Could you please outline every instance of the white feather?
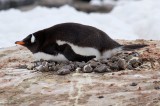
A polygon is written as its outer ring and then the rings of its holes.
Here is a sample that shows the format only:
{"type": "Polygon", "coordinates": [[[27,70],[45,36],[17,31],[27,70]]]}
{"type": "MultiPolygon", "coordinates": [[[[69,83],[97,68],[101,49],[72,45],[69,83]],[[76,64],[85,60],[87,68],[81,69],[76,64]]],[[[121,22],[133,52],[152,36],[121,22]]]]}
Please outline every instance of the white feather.
{"type": "Polygon", "coordinates": [[[74,52],[77,54],[86,56],[95,55],[98,60],[100,57],[100,53],[97,49],[90,47],[81,47],[68,42],[63,41],[59,40],[58,39],[57,44],[60,45],[66,44],[70,45],[74,52]]]}
{"type": "Polygon", "coordinates": [[[48,54],[41,52],[36,53],[32,54],[34,55],[35,60],[41,60],[39,59],[47,60],[51,60],[62,61],[66,61],[69,59],[66,59],[64,55],[60,54],[56,55],[56,56],[48,54]]]}
{"type": "Polygon", "coordinates": [[[108,50],[104,52],[103,53],[101,57],[102,58],[109,58],[114,55],[118,53],[118,52],[122,50],[122,47],[117,47],[119,48],[115,48],[111,50],[108,50]]]}
{"type": "Polygon", "coordinates": [[[35,37],[32,33],[31,39],[31,43],[34,43],[35,41],[35,37]]]}

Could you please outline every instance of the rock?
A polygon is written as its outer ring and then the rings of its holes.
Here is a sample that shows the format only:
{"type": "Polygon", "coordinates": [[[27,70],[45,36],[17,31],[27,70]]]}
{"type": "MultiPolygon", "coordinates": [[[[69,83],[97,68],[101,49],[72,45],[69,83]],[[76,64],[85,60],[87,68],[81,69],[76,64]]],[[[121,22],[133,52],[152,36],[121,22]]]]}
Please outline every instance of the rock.
{"type": "Polygon", "coordinates": [[[91,67],[93,68],[97,67],[98,64],[99,66],[100,62],[91,61],[90,64],[91,67]]]}
{"type": "Polygon", "coordinates": [[[127,55],[129,56],[125,56],[124,59],[127,61],[131,60],[133,57],[132,55],[127,55]]]}
{"type": "Polygon", "coordinates": [[[58,70],[56,66],[52,66],[51,69],[53,71],[54,71],[58,70]]]}
{"type": "Polygon", "coordinates": [[[93,69],[90,64],[89,65],[85,65],[83,68],[83,72],[88,73],[89,73],[93,72],[93,69]]]}
{"type": "Polygon", "coordinates": [[[48,62],[47,61],[43,61],[42,64],[44,67],[47,63],[48,66],[48,62]]]}
{"type": "Polygon", "coordinates": [[[47,66],[43,66],[45,72],[49,71],[49,67],[46,65],[47,66]]]}
{"type": "Polygon", "coordinates": [[[81,68],[82,68],[87,64],[84,62],[76,62],[77,66],[81,68]]]}
{"type": "Polygon", "coordinates": [[[127,67],[127,69],[131,70],[135,69],[131,66],[133,65],[128,64],[127,67]]]}
{"type": "Polygon", "coordinates": [[[113,62],[117,61],[118,60],[117,56],[113,56],[110,60],[113,62]]]}
{"type": "Polygon", "coordinates": [[[142,64],[140,60],[138,59],[133,59],[129,61],[129,64],[134,68],[136,68],[142,64]]]}
{"type": "Polygon", "coordinates": [[[66,69],[62,68],[58,70],[57,73],[59,75],[65,75],[70,73],[72,72],[68,69],[66,69]]]}
{"type": "Polygon", "coordinates": [[[31,64],[27,66],[28,71],[29,70],[33,70],[34,66],[34,64],[31,64]]]}
{"type": "Polygon", "coordinates": [[[66,65],[61,68],[66,69],[72,70],[72,69],[71,65],[66,65]]]}
{"type": "Polygon", "coordinates": [[[117,63],[118,67],[120,67],[118,68],[122,70],[126,69],[126,67],[127,65],[125,60],[123,59],[119,59],[117,63]]]}
{"type": "Polygon", "coordinates": [[[132,52],[132,56],[137,57],[139,56],[139,53],[135,52],[132,52]]]}
{"type": "Polygon", "coordinates": [[[84,62],[80,62],[78,65],[78,67],[82,68],[87,64],[84,62]]]}
{"type": "Polygon", "coordinates": [[[42,65],[42,62],[38,61],[37,63],[36,61],[36,66],[42,65]]]}
{"type": "Polygon", "coordinates": [[[76,73],[80,73],[82,70],[82,69],[78,67],[77,69],[76,67],[76,73]]]}
{"type": "Polygon", "coordinates": [[[27,67],[27,65],[19,65],[18,68],[21,69],[26,69],[27,67]]]}
{"type": "Polygon", "coordinates": [[[35,67],[35,70],[40,71],[44,71],[44,69],[43,65],[39,65],[41,66],[35,67]]]}
{"type": "Polygon", "coordinates": [[[53,71],[51,66],[48,67],[49,71],[53,71]]]}
{"type": "Polygon", "coordinates": [[[69,64],[73,70],[74,69],[76,68],[74,64],[72,63],[70,64],[69,64]]]}
{"type": "Polygon", "coordinates": [[[160,86],[155,86],[154,89],[159,90],[160,88],[160,86]]]}
{"type": "Polygon", "coordinates": [[[98,65],[94,70],[94,72],[103,73],[101,72],[106,72],[107,66],[104,64],[100,64],[102,65],[98,65]]]}
{"type": "Polygon", "coordinates": [[[131,86],[137,86],[137,83],[134,82],[129,85],[131,86]]]}
{"type": "Polygon", "coordinates": [[[102,59],[99,61],[103,64],[108,64],[109,60],[106,58],[102,59]]]}
{"type": "Polygon", "coordinates": [[[64,65],[62,64],[58,64],[55,66],[55,70],[57,70],[61,69],[64,65]]]}
{"type": "Polygon", "coordinates": [[[98,96],[99,99],[104,98],[104,96],[98,96]]]}
{"type": "Polygon", "coordinates": [[[110,69],[115,70],[119,70],[119,66],[115,63],[111,63],[110,65],[110,69]]]}

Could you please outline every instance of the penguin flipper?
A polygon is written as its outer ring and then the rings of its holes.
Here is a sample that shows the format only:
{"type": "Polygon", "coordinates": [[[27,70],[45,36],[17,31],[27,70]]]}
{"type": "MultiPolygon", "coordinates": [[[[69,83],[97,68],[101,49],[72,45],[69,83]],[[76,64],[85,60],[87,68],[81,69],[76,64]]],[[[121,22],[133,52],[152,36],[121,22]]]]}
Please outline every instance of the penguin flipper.
{"type": "Polygon", "coordinates": [[[62,53],[63,53],[63,54],[68,60],[73,61],[79,61],[80,62],[85,61],[86,62],[96,57],[96,56],[93,55],[89,56],[83,56],[75,53],[71,47],[71,46],[67,44],[63,44],[65,45],[62,45],[64,49],[62,53]]]}
{"type": "Polygon", "coordinates": [[[43,53],[44,52],[51,55],[58,55],[58,53],[59,53],[57,49],[57,45],[54,44],[47,47],[48,48],[43,49],[43,53]]]}

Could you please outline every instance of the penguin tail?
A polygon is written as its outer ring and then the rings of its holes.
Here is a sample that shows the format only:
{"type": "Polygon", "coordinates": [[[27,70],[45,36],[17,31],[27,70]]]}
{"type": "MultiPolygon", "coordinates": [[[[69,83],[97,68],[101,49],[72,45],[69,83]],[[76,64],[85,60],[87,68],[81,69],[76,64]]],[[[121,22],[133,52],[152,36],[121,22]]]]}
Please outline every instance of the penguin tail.
{"type": "Polygon", "coordinates": [[[129,50],[132,50],[139,49],[150,45],[142,44],[134,44],[132,45],[124,45],[122,46],[122,50],[127,50],[125,51],[129,50]]]}

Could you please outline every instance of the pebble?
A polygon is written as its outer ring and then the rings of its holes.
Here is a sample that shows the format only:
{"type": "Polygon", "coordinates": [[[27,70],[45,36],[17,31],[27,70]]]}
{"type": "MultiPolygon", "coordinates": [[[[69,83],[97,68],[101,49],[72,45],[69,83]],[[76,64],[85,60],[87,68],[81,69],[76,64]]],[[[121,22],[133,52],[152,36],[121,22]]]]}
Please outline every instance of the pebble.
{"type": "Polygon", "coordinates": [[[103,64],[108,64],[109,60],[105,58],[106,59],[102,59],[99,61],[103,64]]]}
{"type": "Polygon", "coordinates": [[[76,73],[80,73],[82,70],[82,69],[78,67],[77,69],[76,67],[76,73]]]}
{"type": "Polygon", "coordinates": [[[102,65],[98,65],[94,70],[94,72],[96,72],[101,73],[106,71],[107,70],[107,66],[104,64],[100,64],[102,65]]]}
{"type": "Polygon", "coordinates": [[[159,90],[160,88],[160,86],[155,86],[154,89],[159,90]]]}
{"type": "Polygon", "coordinates": [[[129,62],[130,65],[134,68],[136,68],[141,65],[141,63],[139,59],[131,59],[129,62]]]}
{"type": "Polygon", "coordinates": [[[63,69],[59,69],[57,72],[58,75],[65,75],[70,73],[72,72],[68,69],[61,68],[63,69]]]}
{"type": "Polygon", "coordinates": [[[134,82],[129,85],[131,86],[137,86],[137,83],[134,82]]]}
{"type": "Polygon", "coordinates": [[[111,61],[114,62],[118,60],[117,55],[115,58],[115,56],[111,58],[111,61]]]}
{"type": "Polygon", "coordinates": [[[118,66],[120,70],[122,70],[126,69],[126,67],[127,65],[125,60],[123,59],[119,59],[117,63],[118,66]]]}
{"type": "Polygon", "coordinates": [[[90,66],[93,68],[97,67],[97,65],[101,64],[99,62],[91,61],[90,66]]]}
{"type": "Polygon", "coordinates": [[[115,70],[119,70],[119,66],[116,64],[112,63],[111,65],[110,63],[110,69],[115,70]]]}
{"type": "Polygon", "coordinates": [[[104,96],[98,96],[99,99],[104,98],[104,96]]]}
{"type": "Polygon", "coordinates": [[[131,70],[135,69],[131,66],[133,65],[128,64],[127,67],[127,69],[131,70]]]}
{"type": "Polygon", "coordinates": [[[83,72],[85,73],[89,73],[93,72],[93,69],[90,64],[89,65],[85,65],[83,68],[83,72]]]}
{"type": "Polygon", "coordinates": [[[35,66],[35,70],[40,71],[44,71],[44,69],[43,65],[41,65],[36,67],[35,66]]]}
{"type": "Polygon", "coordinates": [[[76,62],[77,66],[81,68],[82,68],[87,64],[84,62],[76,62]]]}
{"type": "Polygon", "coordinates": [[[42,70],[46,72],[50,70],[49,69],[48,65],[43,66],[44,70],[42,70]]]}
{"type": "Polygon", "coordinates": [[[29,70],[33,70],[34,66],[34,64],[31,64],[27,66],[28,71],[29,70]]]}
{"type": "Polygon", "coordinates": [[[87,62],[81,62],[63,61],[64,62],[56,61],[51,61],[53,60],[48,61],[42,60],[33,62],[33,64],[27,66],[27,69],[32,70],[34,69],[38,71],[53,71],[57,73],[59,75],[63,75],[68,74],[74,71],[78,73],[83,73],[81,72],[87,73],[96,72],[100,73],[105,72],[114,72],[115,70],[118,71],[127,69],[132,70],[133,70],[142,65],[143,62],[139,59],[139,54],[135,52],[122,52],[124,53],[119,53],[115,55],[110,58],[104,58],[99,60],[95,59],[93,59],[87,62]]]}
{"type": "Polygon", "coordinates": [[[63,69],[67,69],[72,70],[72,69],[71,65],[67,65],[62,67],[63,69]]]}

